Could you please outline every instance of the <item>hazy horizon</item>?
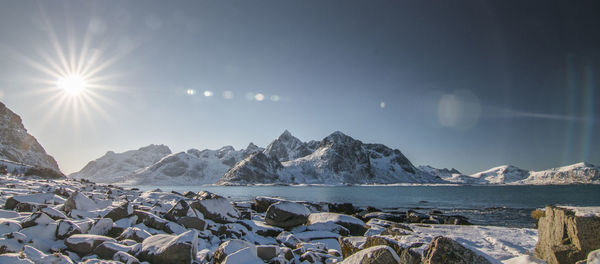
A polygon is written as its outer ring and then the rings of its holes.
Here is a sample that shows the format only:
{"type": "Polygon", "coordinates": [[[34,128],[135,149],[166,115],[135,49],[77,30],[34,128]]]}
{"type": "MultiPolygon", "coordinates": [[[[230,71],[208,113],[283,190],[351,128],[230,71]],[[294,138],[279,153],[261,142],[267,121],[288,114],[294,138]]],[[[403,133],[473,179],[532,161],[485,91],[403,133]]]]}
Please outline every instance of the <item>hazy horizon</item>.
{"type": "Polygon", "coordinates": [[[456,169],[468,174],[507,164],[533,170],[562,166],[584,161],[599,165],[600,97],[600,15],[600,2],[521,1],[465,1],[454,3],[443,1],[396,2],[384,1],[255,1],[176,1],[85,1],[15,1],[3,3],[0,18],[0,100],[21,117],[26,128],[57,161],[65,173],[74,172],[109,151],[121,152],[152,144],[166,144],[174,152],[190,149],[217,149],[226,145],[244,149],[250,141],[263,148],[286,129],[303,141],[320,140],[335,130],[367,143],[379,143],[401,150],[413,164],[456,169]],[[79,82],[86,84],[83,92],[64,89],[77,86],[79,82]]]}

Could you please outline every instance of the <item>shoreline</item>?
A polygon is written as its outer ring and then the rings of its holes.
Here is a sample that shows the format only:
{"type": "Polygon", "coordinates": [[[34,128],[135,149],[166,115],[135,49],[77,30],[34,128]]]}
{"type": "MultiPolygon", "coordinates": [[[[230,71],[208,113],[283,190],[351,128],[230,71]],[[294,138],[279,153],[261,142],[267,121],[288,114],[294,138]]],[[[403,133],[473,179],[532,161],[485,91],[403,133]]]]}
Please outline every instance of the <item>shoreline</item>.
{"type": "MultiPolygon", "coordinates": [[[[537,242],[538,230],[532,228],[473,225],[470,218],[437,209],[400,210],[393,208],[358,207],[348,203],[320,203],[287,200],[274,197],[256,196],[253,200],[235,201],[211,192],[148,190],[144,191],[69,179],[52,180],[35,178],[0,176],[0,190],[3,207],[0,211],[0,246],[0,259],[9,258],[39,262],[42,258],[58,260],[62,263],[78,263],[99,259],[120,261],[124,263],[163,263],[167,260],[174,263],[242,263],[235,260],[251,260],[255,263],[298,263],[306,261],[310,263],[334,263],[361,257],[386,255],[392,257],[407,258],[415,264],[443,253],[448,257],[457,252],[444,252],[439,246],[446,245],[481,263],[500,263],[517,258],[531,258],[537,242]]],[[[491,211],[505,208],[490,208],[491,211]]]]}

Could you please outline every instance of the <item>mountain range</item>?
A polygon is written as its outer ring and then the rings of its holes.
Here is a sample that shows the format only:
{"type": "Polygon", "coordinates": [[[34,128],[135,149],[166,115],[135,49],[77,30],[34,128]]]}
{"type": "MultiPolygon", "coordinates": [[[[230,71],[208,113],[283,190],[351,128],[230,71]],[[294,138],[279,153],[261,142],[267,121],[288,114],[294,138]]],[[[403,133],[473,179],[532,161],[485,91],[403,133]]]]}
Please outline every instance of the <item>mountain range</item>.
{"type": "MultiPolygon", "coordinates": [[[[470,175],[465,175],[455,169],[439,169],[428,166],[415,167],[401,151],[381,144],[364,143],[341,132],[337,131],[320,140],[302,141],[286,130],[264,149],[251,143],[245,149],[237,150],[229,145],[216,150],[189,149],[185,152],[173,153],[166,145],[152,145],[120,153],[109,151],[101,157],[90,162],[78,172],[72,173],[69,177],[103,183],[158,185],[193,185],[208,184],[231,185],[262,184],[325,184],[329,185],[352,184],[553,184],[600,184],[600,168],[586,162],[539,171],[530,171],[507,165],[497,167],[470,175]]],[[[49,155],[33,136],[28,133],[19,116],[0,102],[0,173],[7,173],[28,175],[43,174],[49,177],[64,177],[53,157],[49,155]]]]}
{"type": "Polygon", "coordinates": [[[265,184],[325,184],[329,185],[352,184],[461,184],[486,185],[503,184],[511,185],[528,184],[600,184],[600,168],[588,163],[579,163],[567,166],[539,171],[528,171],[509,165],[501,166],[467,176],[456,169],[440,169],[429,166],[415,166],[397,149],[392,149],[384,145],[364,143],[338,131],[331,134],[319,141],[315,140],[303,142],[286,130],[264,149],[251,143],[244,149],[236,150],[229,145],[216,150],[200,150],[194,149],[172,154],[165,145],[153,145],[118,154],[111,152],[89,163],[80,171],[68,176],[75,178],[83,178],[98,182],[111,183],[153,185],[193,185],[207,184],[230,185],[265,184]]]}

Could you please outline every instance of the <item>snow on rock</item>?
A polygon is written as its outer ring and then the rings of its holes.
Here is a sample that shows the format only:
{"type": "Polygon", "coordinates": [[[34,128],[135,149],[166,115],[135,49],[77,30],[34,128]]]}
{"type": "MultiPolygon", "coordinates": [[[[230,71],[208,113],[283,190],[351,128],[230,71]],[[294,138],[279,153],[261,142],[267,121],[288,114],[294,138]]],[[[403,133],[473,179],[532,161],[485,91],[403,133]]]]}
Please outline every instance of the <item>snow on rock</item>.
{"type": "Polygon", "coordinates": [[[566,206],[558,205],[557,207],[568,209],[574,212],[575,212],[575,216],[582,217],[600,217],[600,207],[598,206],[580,207],[570,206],[566,206]]]}
{"type": "Polygon", "coordinates": [[[151,235],[148,231],[141,229],[137,227],[127,227],[121,234],[117,239],[120,240],[131,239],[139,243],[140,243],[145,239],[151,236],[151,235]]]}
{"type": "Polygon", "coordinates": [[[34,262],[30,260],[25,258],[22,254],[18,253],[8,253],[0,255],[0,263],[7,264],[35,264],[34,262]]]}
{"type": "Polygon", "coordinates": [[[503,264],[546,264],[546,262],[529,255],[524,255],[520,256],[512,258],[502,261],[503,264]]]}
{"type": "Polygon", "coordinates": [[[177,236],[164,234],[154,235],[149,237],[143,241],[140,251],[138,254],[139,259],[155,263],[191,263],[197,254],[198,234],[196,230],[190,230],[177,236]]]}
{"type": "Polygon", "coordinates": [[[2,234],[14,232],[18,231],[21,229],[21,225],[20,222],[15,220],[9,219],[0,218],[0,234],[2,234]]]}
{"type": "Polygon", "coordinates": [[[587,264],[600,264],[600,248],[589,253],[587,259],[587,264]]]}
{"type": "Polygon", "coordinates": [[[20,203],[26,203],[47,204],[52,205],[65,202],[63,201],[65,200],[51,193],[39,193],[35,194],[19,195],[6,198],[5,207],[7,209],[14,209],[20,203]]]}
{"type": "Polygon", "coordinates": [[[226,257],[224,261],[221,263],[226,264],[264,264],[263,260],[257,256],[256,248],[254,247],[249,247],[242,249],[232,253],[226,257]]]}
{"type": "Polygon", "coordinates": [[[269,206],[266,212],[265,219],[267,224],[284,228],[297,226],[303,224],[305,224],[310,212],[308,208],[302,204],[294,202],[286,201],[280,201],[269,206]]]}
{"type": "Polygon", "coordinates": [[[75,179],[86,179],[100,183],[115,183],[122,182],[130,175],[136,171],[142,169],[155,163],[167,155],[171,154],[171,150],[166,145],[149,145],[136,150],[132,150],[121,153],[116,153],[112,151],[108,151],[105,155],[93,161],[91,161],[79,171],[71,174],[68,176],[75,179]]]}
{"type": "Polygon", "coordinates": [[[361,220],[355,217],[347,215],[334,213],[328,213],[316,213],[310,214],[308,218],[307,223],[309,225],[320,223],[331,223],[339,225],[344,227],[349,230],[351,235],[358,236],[363,235],[366,231],[365,223],[361,220]]]}
{"type": "Polygon", "coordinates": [[[89,234],[100,235],[107,235],[110,230],[112,229],[113,225],[113,221],[109,218],[102,218],[97,221],[94,224],[88,231],[89,234]]]}

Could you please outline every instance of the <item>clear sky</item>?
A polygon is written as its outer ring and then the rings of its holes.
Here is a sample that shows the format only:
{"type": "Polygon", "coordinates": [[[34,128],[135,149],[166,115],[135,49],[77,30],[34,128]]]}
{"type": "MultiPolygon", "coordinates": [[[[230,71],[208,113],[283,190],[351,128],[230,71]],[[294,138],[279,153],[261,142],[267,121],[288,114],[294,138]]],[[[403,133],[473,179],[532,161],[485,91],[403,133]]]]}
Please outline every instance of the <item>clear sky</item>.
{"type": "Polygon", "coordinates": [[[600,1],[246,1],[3,1],[0,7],[0,100],[23,118],[25,125],[67,173],[79,170],[88,162],[111,150],[119,152],[155,143],[167,144],[174,151],[220,147],[228,144],[241,149],[251,142],[264,147],[286,129],[302,140],[321,139],[337,129],[365,142],[382,143],[401,150],[415,165],[428,164],[437,167],[451,167],[470,173],[504,164],[511,164],[527,169],[541,169],[585,161],[600,165],[600,15],[600,1]],[[64,83],[85,82],[84,92],[70,93],[60,89],[64,83]]]}

